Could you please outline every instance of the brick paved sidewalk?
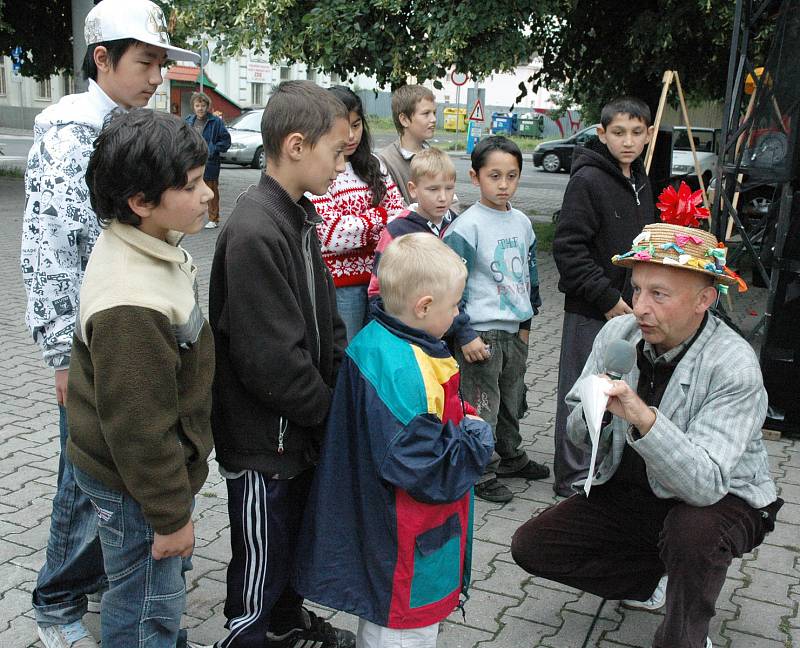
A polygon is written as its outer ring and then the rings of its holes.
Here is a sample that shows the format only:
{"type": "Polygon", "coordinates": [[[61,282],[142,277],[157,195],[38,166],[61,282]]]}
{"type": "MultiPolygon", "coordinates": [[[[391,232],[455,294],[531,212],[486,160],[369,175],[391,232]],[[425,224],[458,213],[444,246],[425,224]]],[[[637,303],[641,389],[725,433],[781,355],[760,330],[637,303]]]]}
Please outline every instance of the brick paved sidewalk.
{"type": "MultiPolygon", "coordinates": [[[[0,297],[0,473],[0,648],[39,647],[29,598],[44,555],[57,468],[58,432],[51,373],[43,368],[38,349],[30,340],[23,323],[24,296],[18,262],[23,197],[21,180],[0,178],[0,271],[5,289],[0,297]]],[[[512,481],[516,498],[505,506],[476,501],[473,586],[465,620],[456,612],[443,625],[439,648],[516,648],[521,647],[580,648],[601,602],[597,597],[528,576],[511,561],[509,549],[511,535],[521,523],[554,501],[550,483],[512,481]]],[[[796,441],[767,441],[773,473],[786,502],[776,529],[758,550],[733,563],[710,630],[714,645],[735,648],[775,648],[800,645],[800,564],[800,445],[796,441]]],[[[190,594],[185,622],[194,641],[210,642],[223,636],[225,572],[229,552],[225,486],[213,464],[210,477],[197,498],[196,519],[197,546],[189,579],[190,594]]],[[[530,412],[521,426],[528,450],[536,460],[552,463],[552,440],[561,322],[561,300],[555,289],[556,273],[551,257],[543,254],[540,260],[544,309],[532,327],[528,375],[530,412]]],[[[587,645],[605,648],[648,647],[660,614],[623,609],[615,602],[606,602],[587,645]]],[[[201,269],[201,293],[205,302],[215,230],[204,230],[186,242],[201,269]]],[[[353,616],[320,611],[344,627],[356,628],[353,616]]],[[[87,623],[96,633],[98,629],[98,615],[88,614],[87,623]]]]}

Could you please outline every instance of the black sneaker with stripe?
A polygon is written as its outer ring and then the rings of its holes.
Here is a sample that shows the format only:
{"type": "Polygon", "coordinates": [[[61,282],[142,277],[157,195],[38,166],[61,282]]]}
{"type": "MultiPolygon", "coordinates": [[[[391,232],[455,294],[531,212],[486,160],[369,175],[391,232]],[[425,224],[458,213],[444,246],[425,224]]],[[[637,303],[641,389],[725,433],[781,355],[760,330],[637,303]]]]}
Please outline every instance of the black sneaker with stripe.
{"type": "Polygon", "coordinates": [[[280,628],[272,628],[266,635],[265,648],[354,648],[356,643],[355,636],[351,631],[335,628],[312,612],[302,607],[301,612],[301,621],[303,625],[284,629],[280,628]]]}

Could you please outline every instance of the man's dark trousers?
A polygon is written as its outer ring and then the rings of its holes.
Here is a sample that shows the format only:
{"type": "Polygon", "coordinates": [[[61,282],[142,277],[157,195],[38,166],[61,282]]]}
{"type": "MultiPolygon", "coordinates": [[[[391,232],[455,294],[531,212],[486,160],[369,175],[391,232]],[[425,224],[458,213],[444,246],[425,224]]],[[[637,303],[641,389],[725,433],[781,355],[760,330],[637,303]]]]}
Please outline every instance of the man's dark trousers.
{"type": "Polygon", "coordinates": [[[604,598],[647,600],[664,572],[669,576],[666,597],[666,615],[655,635],[653,648],[700,648],[704,646],[710,620],[715,613],[715,605],[731,562],[761,543],[774,518],[767,518],[736,496],[728,495],[711,506],[696,507],[674,500],[662,500],[636,487],[627,488],[617,483],[594,486],[589,497],[577,494],[548,509],[519,528],[512,539],[512,555],[517,563],[529,573],[595,594],[604,598]]]}

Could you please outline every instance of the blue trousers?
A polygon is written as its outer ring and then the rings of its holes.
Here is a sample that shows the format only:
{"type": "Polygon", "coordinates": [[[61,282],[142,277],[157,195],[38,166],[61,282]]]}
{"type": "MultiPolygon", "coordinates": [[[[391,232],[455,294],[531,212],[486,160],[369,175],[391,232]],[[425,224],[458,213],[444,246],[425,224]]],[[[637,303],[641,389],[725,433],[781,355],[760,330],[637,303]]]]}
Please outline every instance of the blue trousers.
{"type": "Polygon", "coordinates": [[[141,507],[130,495],[111,488],[75,467],[75,479],[81,489],[91,500],[98,523],[99,535],[109,587],[102,600],[101,625],[102,645],[117,648],[173,648],[186,645],[185,632],[180,632],[180,621],[186,605],[185,572],[192,569],[191,559],[178,556],[155,560],[151,552],[155,533],[144,517],[141,507]]]}
{"type": "Polygon", "coordinates": [[[75,483],[73,466],[66,456],[66,443],[68,434],[66,408],[59,406],[60,453],[57,489],[53,502],[50,532],[47,545],[46,560],[39,574],[32,598],[37,623],[43,626],[67,624],[81,619],[87,609],[87,594],[106,588],[106,583],[101,549],[97,534],[96,516],[90,501],[75,483]]]}

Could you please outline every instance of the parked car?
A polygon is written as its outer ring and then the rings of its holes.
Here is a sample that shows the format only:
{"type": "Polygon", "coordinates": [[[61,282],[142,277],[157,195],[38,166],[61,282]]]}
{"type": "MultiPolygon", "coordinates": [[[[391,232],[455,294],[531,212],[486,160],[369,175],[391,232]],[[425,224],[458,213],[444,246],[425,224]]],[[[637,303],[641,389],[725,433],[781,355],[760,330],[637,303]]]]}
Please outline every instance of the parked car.
{"type": "Polygon", "coordinates": [[[595,124],[580,131],[569,138],[553,140],[541,143],[533,151],[533,164],[537,167],[541,167],[545,172],[556,173],[563,169],[566,173],[570,171],[573,152],[576,145],[584,146],[592,137],[597,136],[597,129],[601,124],[595,124]]]}
{"type": "Polygon", "coordinates": [[[232,121],[227,126],[231,136],[231,145],[227,152],[220,154],[221,162],[241,165],[263,170],[265,166],[265,159],[263,149],[261,131],[261,120],[264,108],[247,111],[232,121]]]}
{"type": "MultiPolygon", "coordinates": [[[[692,127],[692,134],[700,172],[705,187],[708,187],[713,176],[718,157],[721,129],[714,128],[692,127]]],[[[686,127],[673,127],[672,177],[679,179],[685,179],[687,183],[695,189],[699,188],[695,166],[688,135],[686,127]]]]}

